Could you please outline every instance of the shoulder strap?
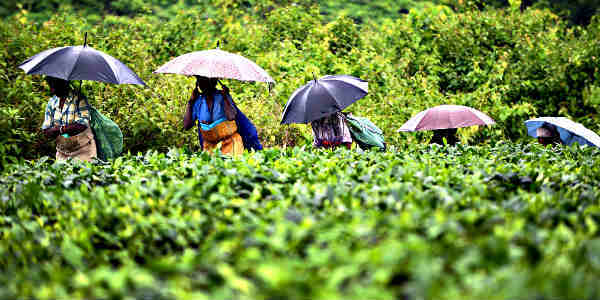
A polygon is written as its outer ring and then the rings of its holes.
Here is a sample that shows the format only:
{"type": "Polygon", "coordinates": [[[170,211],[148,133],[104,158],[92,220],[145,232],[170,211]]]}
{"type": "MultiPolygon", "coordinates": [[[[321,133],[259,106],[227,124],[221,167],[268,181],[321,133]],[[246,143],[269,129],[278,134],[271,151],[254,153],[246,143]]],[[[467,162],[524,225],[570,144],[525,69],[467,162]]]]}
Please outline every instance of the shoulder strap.
{"type": "MultiPolygon", "coordinates": [[[[93,117],[95,109],[89,105],[89,103],[87,99],[88,98],[83,95],[82,94],[80,90],[77,94],[77,99],[76,104],[78,111],[80,108],[80,101],[82,98],[85,102],[87,107],[88,107],[89,117],[89,125],[91,128],[94,123],[93,120],[96,117],[93,117]]],[[[95,132],[93,131],[94,136],[95,136],[95,132]]]]}
{"type": "Polygon", "coordinates": [[[237,110],[236,110],[234,105],[233,100],[226,92],[222,90],[218,91],[220,92],[223,98],[224,109],[226,116],[226,118],[230,121],[235,119],[237,115],[237,110]]]}
{"type": "Polygon", "coordinates": [[[77,105],[76,103],[78,110],[79,108],[79,104],[81,99],[83,99],[88,107],[90,107],[89,103],[87,99],[88,98],[84,96],[81,92],[82,91],[80,91],[76,93],[77,105]]]}
{"type": "Polygon", "coordinates": [[[232,103],[233,103],[233,99],[231,98],[229,94],[228,94],[223,90],[219,90],[217,91],[221,94],[224,99],[224,100],[229,101],[232,103]]]}

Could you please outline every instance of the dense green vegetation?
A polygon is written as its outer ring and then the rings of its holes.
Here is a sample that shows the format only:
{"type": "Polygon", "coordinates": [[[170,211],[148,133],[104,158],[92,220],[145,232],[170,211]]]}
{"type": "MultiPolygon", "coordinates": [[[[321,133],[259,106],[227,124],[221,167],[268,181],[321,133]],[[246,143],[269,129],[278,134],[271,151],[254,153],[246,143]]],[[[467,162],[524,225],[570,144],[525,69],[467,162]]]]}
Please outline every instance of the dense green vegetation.
{"type": "Polygon", "coordinates": [[[569,20],[571,23],[581,25],[588,25],[592,17],[600,12],[600,2],[593,0],[521,0],[521,8],[524,9],[531,6],[539,8],[546,8],[550,9],[562,17],[569,20]]]}
{"type": "Polygon", "coordinates": [[[600,17],[579,20],[575,11],[594,11],[595,1],[499,1],[453,0],[427,1],[291,1],[257,0],[173,1],[169,0],[69,1],[5,1],[0,4],[0,159],[0,299],[512,299],[597,299],[600,295],[600,201],[600,150],[592,147],[543,147],[530,142],[522,121],[537,116],[568,116],[599,133],[600,99],[600,17]],[[83,43],[83,33],[88,32],[90,45],[125,62],[149,84],[147,88],[86,82],[82,86],[91,103],[123,128],[127,155],[106,163],[53,162],[54,145],[39,133],[49,93],[41,76],[26,76],[16,66],[26,58],[48,48],[83,43]],[[182,114],[194,81],[183,76],[151,74],[153,70],[174,57],[192,51],[214,48],[220,40],[222,49],[244,55],[264,67],[277,82],[271,90],[264,84],[227,81],[240,108],[252,119],[267,150],[233,158],[199,153],[195,130],[182,132],[182,114]],[[351,74],[369,81],[370,93],[348,110],[369,118],[384,130],[390,148],[384,152],[363,152],[359,150],[313,151],[308,125],[279,126],[282,109],[292,91],[312,78],[312,74],[351,74]],[[419,111],[438,104],[464,104],[484,111],[498,122],[494,127],[460,129],[461,144],[455,147],[425,146],[429,133],[396,133],[401,124],[419,111]]]}
{"type": "Polygon", "coordinates": [[[600,128],[596,121],[600,102],[598,59],[600,55],[600,22],[596,17],[588,27],[573,27],[548,10],[528,9],[522,12],[517,4],[508,8],[479,10],[466,4],[454,10],[444,5],[426,5],[395,18],[355,25],[349,17],[337,17],[329,22],[320,13],[320,8],[309,1],[294,5],[275,6],[271,1],[255,1],[253,6],[242,6],[243,2],[224,0],[215,2],[211,9],[201,14],[194,10],[182,10],[167,20],[143,14],[132,17],[107,15],[98,20],[89,20],[65,7],[46,21],[37,21],[26,10],[5,19],[0,26],[0,78],[0,138],[8,143],[0,144],[0,156],[4,161],[19,156],[30,158],[53,154],[53,143],[44,139],[38,129],[42,121],[44,106],[49,96],[41,76],[26,76],[16,66],[26,58],[48,48],[82,43],[84,32],[89,32],[92,46],[118,58],[135,70],[148,84],[148,88],[109,85],[91,82],[84,83],[84,90],[94,105],[117,122],[125,133],[125,148],[133,153],[150,149],[163,151],[172,146],[198,148],[194,131],[181,132],[181,116],[194,80],[180,76],[155,75],[151,72],[173,57],[192,51],[213,48],[220,39],[223,49],[244,55],[265,68],[278,82],[270,93],[266,85],[228,82],[239,105],[256,124],[266,146],[303,145],[310,141],[310,132],[305,125],[279,126],[279,118],[284,104],[295,89],[316,75],[347,73],[370,81],[370,95],[350,107],[350,111],[370,118],[383,129],[391,144],[399,146],[427,140],[427,134],[399,134],[395,131],[413,114],[428,107],[444,103],[465,104],[487,112],[499,125],[479,130],[469,129],[459,131],[464,143],[483,143],[499,139],[518,140],[526,139],[523,121],[534,116],[557,115],[570,117],[598,132],[600,128]]]}
{"type": "Polygon", "coordinates": [[[274,149],[248,154],[236,159],[172,149],[165,154],[154,152],[123,157],[107,164],[51,163],[44,159],[10,167],[0,174],[0,270],[0,297],[6,299],[118,299],[128,296],[139,299],[596,299],[600,294],[600,240],[597,235],[600,224],[600,166],[597,148],[543,148],[539,146],[501,143],[495,146],[462,147],[416,146],[384,152],[328,151],[308,151],[298,148],[274,149]]]}
{"type": "MultiPolygon", "coordinates": [[[[91,20],[97,20],[107,14],[126,16],[151,15],[164,19],[169,19],[179,11],[186,10],[205,15],[213,15],[215,6],[226,6],[243,10],[249,14],[260,14],[264,16],[265,9],[269,11],[278,6],[295,5],[302,5],[306,6],[320,5],[319,11],[328,20],[332,20],[341,15],[347,15],[359,23],[386,19],[394,19],[413,10],[419,10],[431,5],[441,4],[458,11],[473,9],[505,8],[511,6],[511,1],[507,0],[348,0],[330,0],[324,1],[308,0],[284,1],[262,0],[223,0],[205,1],[183,0],[156,0],[146,1],[134,0],[100,1],[78,0],[5,0],[0,5],[0,17],[5,17],[13,15],[23,9],[29,11],[35,19],[42,20],[50,18],[56,10],[64,8],[73,8],[91,20]]],[[[523,10],[532,7],[538,9],[549,9],[573,24],[582,25],[587,25],[593,16],[600,11],[600,2],[593,0],[519,0],[520,4],[512,0],[523,10]]]]}

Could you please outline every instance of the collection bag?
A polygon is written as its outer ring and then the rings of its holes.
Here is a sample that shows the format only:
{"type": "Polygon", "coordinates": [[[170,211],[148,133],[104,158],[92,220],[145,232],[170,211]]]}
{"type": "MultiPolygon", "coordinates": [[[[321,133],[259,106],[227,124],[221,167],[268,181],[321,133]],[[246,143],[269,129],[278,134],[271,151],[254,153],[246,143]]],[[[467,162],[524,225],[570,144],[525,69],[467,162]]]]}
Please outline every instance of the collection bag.
{"type": "Polygon", "coordinates": [[[377,147],[385,151],[386,147],[384,138],[383,131],[374,124],[368,119],[363,117],[357,117],[350,115],[346,115],[345,119],[353,139],[358,144],[361,149],[368,149],[373,147],[377,147]]]}
{"type": "Polygon", "coordinates": [[[98,158],[105,161],[118,157],[123,152],[123,136],[122,132],[117,124],[109,118],[105,116],[89,104],[85,98],[84,98],[89,108],[90,120],[90,126],[94,134],[94,138],[96,143],[98,158]]]}

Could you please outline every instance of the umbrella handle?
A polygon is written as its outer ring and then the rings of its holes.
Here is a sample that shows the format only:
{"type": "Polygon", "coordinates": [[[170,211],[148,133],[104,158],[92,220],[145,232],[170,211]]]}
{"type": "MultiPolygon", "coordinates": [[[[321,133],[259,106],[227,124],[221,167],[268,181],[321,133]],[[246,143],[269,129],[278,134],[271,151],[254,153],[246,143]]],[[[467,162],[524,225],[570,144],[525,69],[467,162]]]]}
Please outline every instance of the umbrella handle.
{"type": "Polygon", "coordinates": [[[84,47],[88,46],[87,45],[87,37],[88,33],[86,32],[85,31],[84,38],[84,47]]]}

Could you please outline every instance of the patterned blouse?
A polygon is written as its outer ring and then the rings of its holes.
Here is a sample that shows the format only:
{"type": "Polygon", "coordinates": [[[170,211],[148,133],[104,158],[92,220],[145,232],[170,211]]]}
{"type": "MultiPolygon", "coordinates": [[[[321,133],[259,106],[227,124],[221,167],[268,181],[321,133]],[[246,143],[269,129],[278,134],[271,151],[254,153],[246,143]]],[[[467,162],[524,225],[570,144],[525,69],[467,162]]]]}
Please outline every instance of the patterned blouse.
{"type": "Polygon", "coordinates": [[[74,96],[70,95],[65,101],[62,110],[60,108],[60,101],[59,97],[55,96],[50,99],[46,107],[45,114],[45,119],[41,129],[46,129],[58,126],[64,126],[69,124],[78,123],[89,126],[90,117],[89,112],[89,107],[85,100],[81,99],[78,104],[74,96]]]}
{"type": "Polygon", "coordinates": [[[341,144],[352,143],[352,138],[348,127],[342,114],[340,112],[333,114],[311,122],[314,138],[313,145],[316,147],[333,147],[341,144]]]}

